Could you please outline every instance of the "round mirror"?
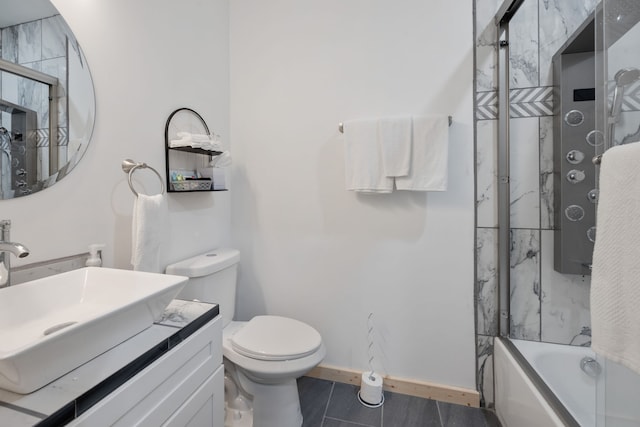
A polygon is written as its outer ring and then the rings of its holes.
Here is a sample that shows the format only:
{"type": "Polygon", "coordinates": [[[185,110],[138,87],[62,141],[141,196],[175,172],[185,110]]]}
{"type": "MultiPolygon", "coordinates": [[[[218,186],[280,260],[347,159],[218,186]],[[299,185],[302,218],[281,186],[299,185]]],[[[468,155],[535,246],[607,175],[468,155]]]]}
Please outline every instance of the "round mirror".
{"type": "Polygon", "coordinates": [[[78,162],[86,150],[92,135],[95,118],[95,93],[87,62],[77,41],[66,23],[52,4],[47,0],[0,0],[0,117],[0,199],[22,197],[49,187],[65,177],[78,162]]]}

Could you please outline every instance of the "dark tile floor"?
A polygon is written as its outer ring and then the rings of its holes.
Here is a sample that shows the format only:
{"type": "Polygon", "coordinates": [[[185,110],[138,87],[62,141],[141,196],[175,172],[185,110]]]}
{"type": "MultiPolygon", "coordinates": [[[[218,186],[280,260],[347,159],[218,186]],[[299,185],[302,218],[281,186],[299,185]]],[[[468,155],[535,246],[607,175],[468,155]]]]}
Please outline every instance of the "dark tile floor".
{"type": "Polygon", "coordinates": [[[356,386],[306,377],[298,379],[299,392],[304,420],[303,427],[500,427],[500,423],[494,413],[487,410],[440,402],[395,393],[385,392],[385,400],[382,407],[372,409],[364,406],[358,401],[357,394],[358,390],[356,386]]]}

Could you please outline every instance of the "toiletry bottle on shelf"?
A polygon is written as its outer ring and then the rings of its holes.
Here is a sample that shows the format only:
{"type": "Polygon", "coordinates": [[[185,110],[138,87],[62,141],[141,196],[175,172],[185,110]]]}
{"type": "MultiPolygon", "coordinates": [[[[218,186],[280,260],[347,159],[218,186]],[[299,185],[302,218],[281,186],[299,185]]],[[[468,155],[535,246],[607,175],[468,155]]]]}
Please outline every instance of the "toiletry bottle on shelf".
{"type": "Polygon", "coordinates": [[[106,246],[103,244],[89,244],[89,253],[90,255],[85,264],[88,267],[94,266],[99,268],[102,264],[101,254],[98,251],[106,246]]]}

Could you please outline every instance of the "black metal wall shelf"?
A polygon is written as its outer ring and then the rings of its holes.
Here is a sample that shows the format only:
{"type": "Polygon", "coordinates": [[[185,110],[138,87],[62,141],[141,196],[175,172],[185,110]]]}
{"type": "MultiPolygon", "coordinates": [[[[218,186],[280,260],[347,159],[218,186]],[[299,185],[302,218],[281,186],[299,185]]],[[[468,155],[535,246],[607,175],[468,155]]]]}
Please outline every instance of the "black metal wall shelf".
{"type": "Polygon", "coordinates": [[[215,156],[222,154],[220,151],[215,151],[192,147],[170,147],[170,140],[176,136],[176,130],[181,125],[175,120],[177,115],[185,116],[188,115],[194,117],[195,121],[190,121],[191,128],[197,128],[193,133],[197,133],[211,135],[208,126],[202,117],[194,109],[183,107],[172,112],[166,121],[165,130],[165,146],[166,182],[167,192],[172,193],[191,193],[196,192],[229,191],[226,189],[214,189],[212,180],[210,188],[205,189],[197,188],[206,185],[207,180],[189,180],[171,181],[171,171],[176,169],[171,154],[173,152],[189,153],[194,155],[193,163],[202,162],[202,156],[206,156],[207,163],[215,156]]]}

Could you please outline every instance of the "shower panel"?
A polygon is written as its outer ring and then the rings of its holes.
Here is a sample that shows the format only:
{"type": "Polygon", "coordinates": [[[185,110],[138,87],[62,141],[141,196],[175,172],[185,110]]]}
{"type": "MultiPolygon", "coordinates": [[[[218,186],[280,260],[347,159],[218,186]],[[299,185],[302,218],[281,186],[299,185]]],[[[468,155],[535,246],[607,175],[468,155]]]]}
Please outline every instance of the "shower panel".
{"type": "Polygon", "coordinates": [[[37,144],[36,140],[37,114],[36,112],[0,99],[0,111],[10,114],[10,144],[11,178],[11,188],[14,192],[14,197],[19,197],[30,193],[30,188],[37,183],[37,178],[36,174],[37,166],[37,144]]]}
{"type": "Polygon", "coordinates": [[[604,134],[596,129],[595,114],[595,76],[594,19],[592,15],[556,53],[553,58],[554,79],[556,92],[554,110],[554,204],[555,210],[554,251],[554,269],[560,273],[586,275],[590,274],[594,242],[596,237],[595,218],[598,193],[596,186],[596,171],[592,160],[596,154],[596,148],[604,144],[604,134]]]}

